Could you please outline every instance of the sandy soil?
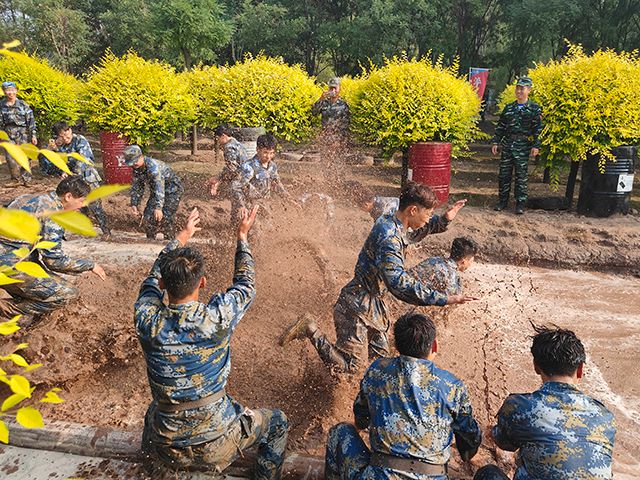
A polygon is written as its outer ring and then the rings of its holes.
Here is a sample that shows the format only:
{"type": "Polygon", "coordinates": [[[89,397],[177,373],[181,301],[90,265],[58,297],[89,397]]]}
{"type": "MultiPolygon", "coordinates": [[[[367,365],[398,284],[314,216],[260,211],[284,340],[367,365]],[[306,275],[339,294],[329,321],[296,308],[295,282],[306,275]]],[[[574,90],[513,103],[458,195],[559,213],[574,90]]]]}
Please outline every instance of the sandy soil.
{"type": "MultiPolygon", "coordinates": [[[[508,392],[531,391],[540,383],[530,367],[529,343],[530,321],[571,326],[584,340],[590,355],[583,388],[606,403],[616,414],[618,429],[614,468],[618,478],[637,478],[640,474],[640,379],[637,345],[640,340],[640,280],[634,276],[640,260],[640,218],[633,215],[602,220],[578,217],[571,213],[528,212],[523,218],[507,213],[495,214],[473,195],[474,183],[459,174],[454,178],[453,199],[470,196],[471,201],[447,233],[430,237],[409,253],[409,264],[446,251],[455,235],[471,235],[482,243],[481,262],[464,277],[465,287],[482,300],[437,314],[441,352],[438,364],[453,371],[468,384],[477,418],[487,428],[508,392]],[[572,266],[580,271],[531,268],[531,264],[557,268],[572,266]],[[595,269],[619,273],[597,273],[595,269]]],[[[307,342],[295,342],[282,350],[276,343],[284,328],[300,314],[308,311],[320,316],[323,330],[333,332],[330,310],[340,287],[350,278],[357,254],[371,225],[366,215],[350,206],[319,164],[281,162],[281,172],[293,191],[318,190],[333,193],[339,205],[334,219],[328,226],[321,211],[296,212],[277,207],[274,222],[263,222],[261,234],[254,246],[258,275],[258,297],[232,338],[233,366],[228,391],[248,407],[281,407],[291,419],[290,449],[306,453],[322,455],[327,429],[337,421],[349,420],[358,379],[332,376],[307,342]]],[[[81,293],[79,301],[51,315],[30,330],[13,335],[11,343],[29,342],[28,360],[43,362],[47,368],[33,371],[33,382],[61,386],[66,403],[45,410],[46,417],[126,429],[139,429],[149,398],[144,364],[132,323],[132,307],[138,288],[163,242],[145,242],[126,211],[127,199],[122,195],[106,200],[105,207],[117,231],[113,242],[73,238],[66,247],[75,255],[88,255],[104,264],[110,278],[104,283],[89,273],[75,278],[81,293]]],[[[231,277],[233,240],[226,226],[229,202],[210,202],[203,187],[208,175],[221,164],[173,161],[188,187],[180,214],[182,219],[190,207],[199,206],[206,221],[198,242],[207,259],[208,293],[228,287],[231,277]]],[[[340,174],[362,179],[387,195],[398,191],[393,179],[397,168],[351,167],[340,174]]],[[[510,466],[511,457],[487,444],[473,463],[478,466],[491,460],[510,466]]],[[[21,188],[0,189],[0,199],[5,201],[25,191],[21,188]]],[[[454,472],[462,478],[470,478],[473,469],[454,464],[454,472]]],[[[45,192],[54,182],[43,179],[35,188],[45,192]]],[[[460,166],[473,171],[481,168],[469,161],[460,166]]]]}

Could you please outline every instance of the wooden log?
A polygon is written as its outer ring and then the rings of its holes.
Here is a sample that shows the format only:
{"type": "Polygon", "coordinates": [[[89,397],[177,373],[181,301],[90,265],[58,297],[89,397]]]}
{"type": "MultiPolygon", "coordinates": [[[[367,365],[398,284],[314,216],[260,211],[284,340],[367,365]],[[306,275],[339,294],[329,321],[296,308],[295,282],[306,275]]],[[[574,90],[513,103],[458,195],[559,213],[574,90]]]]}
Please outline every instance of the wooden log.
{"type": "MultiPolygon", "coordinates": [[[[26,429],[15,422],[7,420],[10,433],[10,444],[19,447],[59,452],[94,457],[127,459],[136,462],[141,462],[141,455],[140,451],[142,432],[138,431],[127,432],[110,428],[90,426],[81,424],[58,421],[49,422],[43,429],[26,429]]],[[[283,468],[283,478],[290,480],[320,480],[324,478],[324,458],[308,456],[291,453],[285,457],[283,468]]],[[[249,449],[229,467],[228,472],[238,474],[250,471],[255,463],[256,455],[255,449],[249,449]]]]}

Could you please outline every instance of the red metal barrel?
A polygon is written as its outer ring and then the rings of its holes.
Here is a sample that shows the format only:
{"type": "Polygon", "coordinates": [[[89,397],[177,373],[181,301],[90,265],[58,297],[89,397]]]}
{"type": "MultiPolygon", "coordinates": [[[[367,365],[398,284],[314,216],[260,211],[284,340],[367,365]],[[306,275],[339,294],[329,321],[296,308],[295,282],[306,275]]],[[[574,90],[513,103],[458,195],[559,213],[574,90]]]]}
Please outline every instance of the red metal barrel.
{"type": "Polygon", "coordinates": [[[451,168],[451,143],[445,142],[425,142],[412,145],[409,150],[409,164],[408,179],[412,181],[430,186],[435,192],[440,203],[444,204],[448,202],[451,168]]]}
{"type": "Polygon", "coordinates": [[[124,158],[123,154],[124,150],[128,144],[128,138],[117,133],[111,132],[100,132],[100,139],[104,174],[107,183],[120,183],[124,184],[131,183],[132,179],[132,168],[124,164],[124,158]]]}

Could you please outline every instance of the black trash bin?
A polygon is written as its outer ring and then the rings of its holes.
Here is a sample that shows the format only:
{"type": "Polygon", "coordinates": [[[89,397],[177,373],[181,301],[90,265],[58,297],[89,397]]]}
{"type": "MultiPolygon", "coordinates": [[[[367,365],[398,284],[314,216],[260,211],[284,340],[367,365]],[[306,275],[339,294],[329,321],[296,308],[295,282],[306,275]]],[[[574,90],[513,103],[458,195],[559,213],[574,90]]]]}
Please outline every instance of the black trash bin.
{"type": "Polygon", "coordinates": [[[634,146],[620,146],[611,150],[617,161],[606,161],[604,165],[604,172],[600,172],[598,165],[601,155],[589,155],[583,164],[580,191],[577,207],[578,213],[595,217],[606,217],[616,213],[628,214],[630,206],[630,201],[634,178],[634,167],[637,160],[638,149],[634,146]]]}

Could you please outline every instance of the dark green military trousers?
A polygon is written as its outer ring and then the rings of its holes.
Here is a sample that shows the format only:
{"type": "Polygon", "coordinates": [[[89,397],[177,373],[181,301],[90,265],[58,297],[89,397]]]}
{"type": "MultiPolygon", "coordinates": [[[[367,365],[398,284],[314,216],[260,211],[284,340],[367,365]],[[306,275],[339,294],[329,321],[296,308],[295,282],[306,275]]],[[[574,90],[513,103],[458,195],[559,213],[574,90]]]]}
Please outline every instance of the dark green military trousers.
{"type": "Polygon", "coordinates": [[[530,142],[523,143],[517,141],[502,147],[501,157],[499,167],[499,176],[498,180],[499,186],[499,201],[504,204],[508,203],[514,169],[515,171],[515,180],[514,197],[517,202],[526,202],[528,195],[528,165],[531,148],[530,142]]]}

